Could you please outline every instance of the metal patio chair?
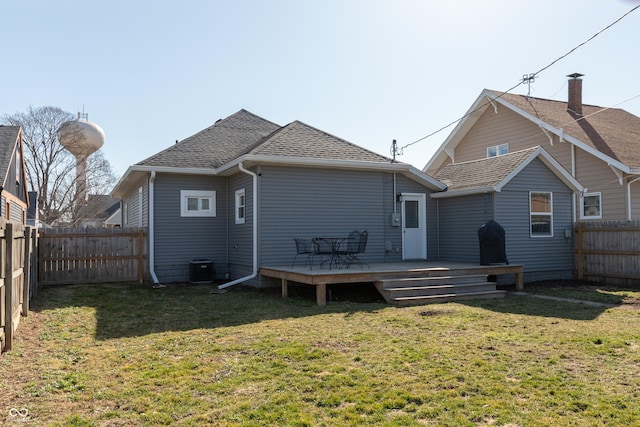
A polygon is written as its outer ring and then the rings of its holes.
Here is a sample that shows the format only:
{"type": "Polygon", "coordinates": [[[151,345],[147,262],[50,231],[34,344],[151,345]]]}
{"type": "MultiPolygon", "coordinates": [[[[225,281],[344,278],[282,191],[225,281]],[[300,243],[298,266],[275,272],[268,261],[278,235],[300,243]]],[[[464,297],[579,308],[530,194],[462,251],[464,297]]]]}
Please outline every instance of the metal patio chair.
{"type": "Polygon", "coordinates": [[[330,241],[324,238],[313,238],[312,240],[314,247],[313,256],[320,256],[320,264],[321,268],[328,260],[329,262],[329,268],[331,269],[336,259],[335,256],[336,254],[332,245],[330,241]]]}
{"type": "Polygon", "coordinates": [[[306,255],[305,262],[305,267],[309,266],[312,268],[313,263],[314,249],[314,245],[312,241],[308,239],[301,239],[295,238],[296,254],[294,258],[291,267],[293,269],[298,255],[306,255]]]}
{"type": "Polygon", "coordinates": [[[364,253],[366,249],[368,238],[368,234],[367,230],[361,231],[356,230],[350,233],[348,239],[346,249],[339,252],[340,254],[345,261],[348,269],[351,264],[358,264],[362,268],[368,265],[358,257],[358,254],[364,253]]]}

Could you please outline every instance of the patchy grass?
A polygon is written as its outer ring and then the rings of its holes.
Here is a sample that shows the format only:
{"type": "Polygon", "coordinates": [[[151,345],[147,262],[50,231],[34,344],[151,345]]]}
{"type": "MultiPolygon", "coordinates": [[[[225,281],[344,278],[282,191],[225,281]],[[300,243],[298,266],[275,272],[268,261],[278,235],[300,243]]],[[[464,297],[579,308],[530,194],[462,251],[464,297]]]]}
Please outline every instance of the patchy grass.
{"type": "Polygon", "coordinates": [[[603,303],[619,305],[623,304],[636,306],[640,305],[640,289],[633,290],[593,283],[568,280],[562,281],[543,281],[525,285],[528,292],[564,298],[579,299],[603,303]]]}
{"type": "MultiPolygon", "coordinates": [[[[277,292],[237,291],[210,295],[208,287],[172,287],[156,290],[137,285],[105,285],[101,286],[49,288],[40,293],[29,316],[22,319],[14,351],[0,356],[0,421],[12,425],[106,426],[205,425],[231,426],[240,425],[337,426],[354,425],[409,426],[440,425],[559,426],[635,425],[640,409],[640,311],[626,307],[608,308],[523,297],[399,308],[377,303],[332,302],[325,308],[315,306],[311,287],[292,287],[292,298],[282,300],[277,292]]],[[[640,293],[628,291],[624,298],[638,299],[640,293]]]]}

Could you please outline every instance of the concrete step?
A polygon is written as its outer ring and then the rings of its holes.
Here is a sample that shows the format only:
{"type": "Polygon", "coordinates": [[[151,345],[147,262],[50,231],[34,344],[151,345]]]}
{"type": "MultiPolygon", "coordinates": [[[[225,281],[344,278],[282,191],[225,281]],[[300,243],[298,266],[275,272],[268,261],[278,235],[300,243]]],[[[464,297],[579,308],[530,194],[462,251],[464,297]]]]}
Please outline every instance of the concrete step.
{"type": "Polygon", "coordinates": [[[497,298],[503,298],[506,292],[501,290],[496,290],[494,291],[468,292],[462,293],[457,293],[434,295],[416,296],[391,298],[388,302],[394,305],[401,306],[424,305],[424,304],[448,302],[453,301],[474,299],[497,298]]]}
{"type": "Polygon", "coordinates": [[[479,283],[487,281],[487,275],[469,275],[449,276],[420,277],[412,278],[394,278],[381,280],[379,281],[384,288],[416,287],[419,286],[428,286],[447,285],[458,284],[479,283]]]}

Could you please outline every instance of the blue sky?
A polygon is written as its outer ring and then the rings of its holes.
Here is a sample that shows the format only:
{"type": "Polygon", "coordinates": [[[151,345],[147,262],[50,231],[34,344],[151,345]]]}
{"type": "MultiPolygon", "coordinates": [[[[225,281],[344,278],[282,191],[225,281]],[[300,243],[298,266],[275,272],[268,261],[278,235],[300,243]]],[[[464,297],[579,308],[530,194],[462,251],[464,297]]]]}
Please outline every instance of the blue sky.
{"type": "MultiPolygon", "coordinates": [[[[84,108],[90,120],[103,127],[107,138],[102,150],[119,178],[127,167],[201,130],[243,108],[281,125],[298,120],[387,156],[393,139],[404,147],[462,116],[483,89],[507,90],[519,82],[524,74],[535,73],[640,4],[640,0],[539,0],[533,3],[508,0],[350,0],[138,1],[0,0],[2,50],[0,116],[26,110],[28,106],[54,105],[74,114],[84,108]]],[[[566,74],[584,73],[583,96],[584,103],[622,108],[640,116],[640,97],[621,103],[640,94],[640,48],[640,8],[539,75],[531,87],[531,96],[566,100],[566,74]]],[[[450,132],[453,127],[406,148],[399,159],[421,169],[450,132]]],[[[512,93],[527,93],[527,86],[519,86],[512,93]]]]}

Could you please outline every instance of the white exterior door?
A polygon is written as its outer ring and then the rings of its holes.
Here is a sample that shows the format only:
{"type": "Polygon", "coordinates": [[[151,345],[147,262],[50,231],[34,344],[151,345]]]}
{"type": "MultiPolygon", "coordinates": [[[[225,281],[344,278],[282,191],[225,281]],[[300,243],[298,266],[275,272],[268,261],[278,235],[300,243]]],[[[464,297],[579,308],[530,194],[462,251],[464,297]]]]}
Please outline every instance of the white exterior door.
{"type": "Polygon", "coordinates": [[[402,251],[404,260],[415,259],[427,259],[427,254],[426,214],[426,194],[410,194],[404,193],[402,196],[402,251]]]}

